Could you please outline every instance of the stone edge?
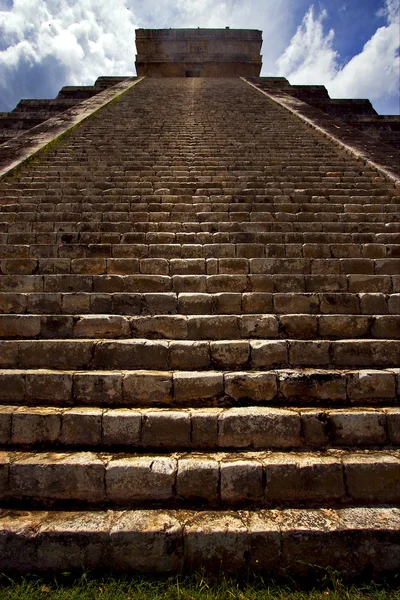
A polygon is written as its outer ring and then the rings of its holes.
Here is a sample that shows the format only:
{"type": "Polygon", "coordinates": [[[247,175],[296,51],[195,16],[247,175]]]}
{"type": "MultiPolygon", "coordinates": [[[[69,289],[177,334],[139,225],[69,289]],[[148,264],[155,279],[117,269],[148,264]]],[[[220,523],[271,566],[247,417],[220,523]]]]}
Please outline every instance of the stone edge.
{"type": "Polygon", "coordinates": [[[330,510],[322,508],[305,510],[297,509],[251,511],[213,511],[145,510],[83,512],[0,511],[0,568],[4,571],[20,572],[90,568],[107,568],[116,570],[159,573],[201,571],[223,571],[238,574],[259,571],[286,571],[290,568],[290,574],[302,575],[311,570],[333,567],[347,574],[394,572],[400,568],[400,534],[399,523],[400,509],[393,507],[372,508],[359,507],[330,510]]]}
{"type": "Polygon", "coordinates": [[[77,125],[81,123],[97,111],[129,90],[142,81],[145,77],[141,77],[132,82],[132,78],[128,78],[112,87],[105,90],[88,99],[81,102],[58,115],[53,117],[23,133],[14,137],[9,141],[0,146],[0,177],[4,176],[39,152],[56,138],[64,134],[77,125]]]}
{"type": "Polygon", "coordinates": [[[240,77],[243,81],[256,90],[289,111],[296,116],[353,155],[358,159],[363,160],[380,173],[400,187],[400,170],[396,156],[396,150],[388,145],[367,135],[346,123],[340,119],[326,114],[321,110],[310,105],[296,98],[282,92],[275,94],[264,91],[249,81],[244,77],[240,77]]]}

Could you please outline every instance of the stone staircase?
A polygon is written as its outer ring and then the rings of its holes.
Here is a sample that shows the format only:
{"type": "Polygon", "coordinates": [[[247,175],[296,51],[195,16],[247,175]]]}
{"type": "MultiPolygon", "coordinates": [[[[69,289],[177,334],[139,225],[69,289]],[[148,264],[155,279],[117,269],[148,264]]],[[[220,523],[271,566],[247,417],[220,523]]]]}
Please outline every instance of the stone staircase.
{"type": "Polygon", "coordinates": [[[0,484],[0,566],[2,571],[110,567],[115,569],[162,572],[203,569],[242,572],[261,570],[304,574],[311,568],[332,566],[348,573],[395,571],[400,567],[400,242],[398,218],[399,185],[343,150],[242,79],[147,79],[93,115],[59,142],[0,180],[0,484]]]}

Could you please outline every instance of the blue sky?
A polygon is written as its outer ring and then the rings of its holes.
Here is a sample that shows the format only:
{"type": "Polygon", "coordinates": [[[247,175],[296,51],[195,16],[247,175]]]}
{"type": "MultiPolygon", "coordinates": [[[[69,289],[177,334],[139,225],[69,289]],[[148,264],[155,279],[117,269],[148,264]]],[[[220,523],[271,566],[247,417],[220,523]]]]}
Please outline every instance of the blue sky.
{"type": "Polygon", "coordinates": [[[0,111],[11,110],[21,98],[54,98],[63,85],[92,84],[99,75],[134,75],[135,45],[135,28],[192,27],[211,27],[254,28],[263,30],[263,75],[285,76],[294,84],[325,84],[332,98],[369,98],[380,114],[396,114],[400,113],[399,98],[399,0],[257,0],[4,0],[0,0],[0,111]]]}

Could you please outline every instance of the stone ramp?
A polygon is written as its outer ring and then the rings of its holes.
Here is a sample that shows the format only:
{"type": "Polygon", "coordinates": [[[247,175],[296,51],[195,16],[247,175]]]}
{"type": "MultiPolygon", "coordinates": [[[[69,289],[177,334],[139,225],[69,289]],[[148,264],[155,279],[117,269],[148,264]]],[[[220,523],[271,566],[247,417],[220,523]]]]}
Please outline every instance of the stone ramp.
{"type": "Polygon", "coordinates": [[[346,573],[395,571],[399,567],[400,439],[400,307],[398,189],[394,181],[338,147],[241,79],[148,79],[96,113],[46,152],[0,179],[0,478],[2,570],[26,570],[110,567],[114,569],[164,572],[200,569],[236,571],[289,569],[302,575],[312,565],[341,567],[346,573]]]}

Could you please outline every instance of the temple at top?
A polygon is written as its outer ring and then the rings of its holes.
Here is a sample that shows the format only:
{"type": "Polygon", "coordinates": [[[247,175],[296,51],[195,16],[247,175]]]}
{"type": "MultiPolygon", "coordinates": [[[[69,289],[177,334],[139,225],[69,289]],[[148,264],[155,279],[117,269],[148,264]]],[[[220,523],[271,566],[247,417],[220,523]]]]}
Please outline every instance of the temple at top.
{"type": "Polygon", "coordinates": [[[228,27],[224,29],[136,29],[136,44],[137,48],[136,67],[138,76],[165,77],[259,77],[262,64],[260,52],[262,43],[262,32],[257,30],[239,29],[232,29],[228,27]]]}

